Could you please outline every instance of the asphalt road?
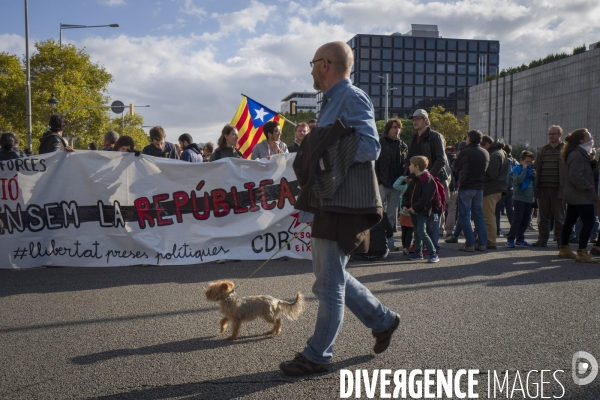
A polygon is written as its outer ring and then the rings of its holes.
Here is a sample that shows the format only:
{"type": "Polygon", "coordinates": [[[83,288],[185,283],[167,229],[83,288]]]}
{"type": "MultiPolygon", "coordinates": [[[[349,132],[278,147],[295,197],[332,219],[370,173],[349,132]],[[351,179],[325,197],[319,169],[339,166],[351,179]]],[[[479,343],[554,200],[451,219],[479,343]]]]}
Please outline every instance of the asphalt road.
{"type": "MultiPolygon", "coordinates": [[[[439,263],[409,262],[398,252],[382,263],[352,262],[347,269],[401,317],[401,324],[387,352],[376,356],[372,351],[372,334],[350,313],[346,313],[330,373],[304,378],[290,378],[282,375],[277,366],[301,350],[314,328],[317,304],[312,292],[311,261],[272,261],[238,290],[241,295],[267,294],[291,300],[299,290],[306,295],[308,308],[298,321],[284,321],[282,335],[275,337],[264,335],[268,327],[261,319],[244,325],[240,339],[232,343],[218,332],[219,308],[204,299],[202,287],[212,280],[231,279],[239,283],[260,264],[256,262],[233,262],[176,267],[48,268],[29,270],[0,270],[0,398],[5,399],[302,399],[334,399],[340,397],[340,370],[375,370],[476,369],[481,371],[477,388],[480,398],[487,398],[487,371],[496,371],[500,378],[508,372],[510,388],[517,387],[512,399],[534,398],[536,383],[539,391],[540,375],[532,372],[529,382],[524,378],[530,370],[552,370],[557,379],[546,373],[544,396],[568,399],[600,399],[600,375],[586,387],[573,384],[571,360],[576,351],[587,351],[600,361],[600,265],[581,264],[557,258],[554,246],[544,249],[500,248],[496,251],[469,253],[458,252],[459,245],[444,244],[439,263]],[[517,373],[530,392],[519,391],[517,373]]],[[[360,396],[368,398],[363,386],[360,396]]]]}

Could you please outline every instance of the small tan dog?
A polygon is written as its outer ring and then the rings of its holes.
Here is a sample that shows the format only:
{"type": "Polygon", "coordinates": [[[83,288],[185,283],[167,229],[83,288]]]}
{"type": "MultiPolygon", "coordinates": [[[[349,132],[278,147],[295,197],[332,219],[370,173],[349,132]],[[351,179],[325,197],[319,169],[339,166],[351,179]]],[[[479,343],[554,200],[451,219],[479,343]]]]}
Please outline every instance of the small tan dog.
{"type": "Polygon", "coordinates": [[[304,310],[305,305],[303,296],[299,291],[293,303],[281,300],[267,295],[261,296],[239,297],[234,291],[235,284],[231,281],[218,281],[209,284],[208,289],[204,288],[207,300],[220,303],[220,310],[224,317],[220,321],[220,332],[224,334],[230,321],[232,325],[232,334],[227,338],[233,340],[237,339],[239,335],[242,322],[252,321],[258,317],[262,318],[274,327],[266,333],[276,335],[280,333],[282,329],[282,317],[285,316],[292,320],[297,320],[304,310]]]}

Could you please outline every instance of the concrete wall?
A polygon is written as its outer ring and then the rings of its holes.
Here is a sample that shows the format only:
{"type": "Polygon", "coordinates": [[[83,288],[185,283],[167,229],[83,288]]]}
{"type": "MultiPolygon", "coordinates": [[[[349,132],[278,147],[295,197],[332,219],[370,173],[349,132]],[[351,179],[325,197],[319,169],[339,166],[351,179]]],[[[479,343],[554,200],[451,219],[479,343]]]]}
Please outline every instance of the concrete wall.
{"type": "Polygon", "coordinates": [[[510,144],[528,144],[534,149],[547,143],[547,133],[548,127],[555,124],[563,127],[564,135],[578,128],[588,128],[594,137],[596,144],[600,144],[600,47],[589,51],[512,75],[471,87],[469,91],[470,95],[470,116],[469,125],[470,129],[478,129],[486,134],[510,144]]]}

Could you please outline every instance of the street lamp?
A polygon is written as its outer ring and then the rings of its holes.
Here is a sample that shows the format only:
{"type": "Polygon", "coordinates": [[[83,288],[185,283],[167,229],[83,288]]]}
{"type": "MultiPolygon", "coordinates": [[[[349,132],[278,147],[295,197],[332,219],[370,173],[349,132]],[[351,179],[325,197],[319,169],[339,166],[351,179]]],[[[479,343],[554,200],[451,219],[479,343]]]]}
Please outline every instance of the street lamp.
{"type": "Polygon", "coordinates": [[[65,29],[72,29],[85,28],[106,27],[113,27],[115,28],[120,26],[117,24],[100,25],[90,26],[85,25],[67,24],[60,23],[59,38],[59,47],[62,47],[62,30],[65,29]]]}
{"type": "Polygon", "coordinates": [[[52,93],[51,98],[47,100],[48,105],[51,107],[52,113],[53,115],[54,113],[55,106],[59,104],[59,100],[57,100],[54,94],[55,93],[52,93]]]}
{"type": "MultiPolygon", "coordinates": [[[[388,118],[388,104],[389,106],[388,96],[389,92],[396,89],[395,87],[390,89],[389,86],[389,73],[386,73],[385,76],[386,83],[385,104],[385,121],[387,124],[388,118]]],[[[379,78],[383,79],[384,77],[380,75],[379,78]]]]}

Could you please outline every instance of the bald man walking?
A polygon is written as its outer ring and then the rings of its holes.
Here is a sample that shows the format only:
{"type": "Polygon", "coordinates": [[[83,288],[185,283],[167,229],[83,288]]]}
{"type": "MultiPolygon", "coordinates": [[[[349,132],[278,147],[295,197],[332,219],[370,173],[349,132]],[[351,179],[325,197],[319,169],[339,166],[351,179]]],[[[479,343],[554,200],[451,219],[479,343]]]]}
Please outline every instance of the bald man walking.
{"type": "MultiPolygon", "coordinates": [[[[345,270],[351,252],[368,251],[369,228],[367,227],[348,240],[348,232],[364,226],[366,212],[354,209],[349,212],[328,212],[315,215],[312,225],[312,251],[313,269],[316,279],[312,289],[319,302],[315,332],[308,340],[305,349],[292,360],[280,363],[280,368],[286,375],[300,376],[327,371],[333,355],[333,345],[342,325],[345,305],[367,327],[371,329],[375,340],[374,353],[379,354],[386,350],[393,334],[400,324],[399,316],[382,305],[372,293],[345,270]]],[[[311,63],[314,88],[324,94],[317,128],[331,126],[339,118],[346,127],[352,126],[360,136],[351,169],[367,171],[373,182],[368,181],[369,188],[354,181],[343,182],[353,191],[347,198],[361,198],[368,189],[373,186],[371,203],[376,205],[374,213],[381,219],[383,212],[373,165],[380,152],[380,145],[375,123],[373,106],[368,96],[360,89],[352,85],[349,78],[354,59],[351,48],[344,42],[333,42],[320,46],[311,63]]],[[[303,141],[313,137],[309,134],[303,141]]]]}

